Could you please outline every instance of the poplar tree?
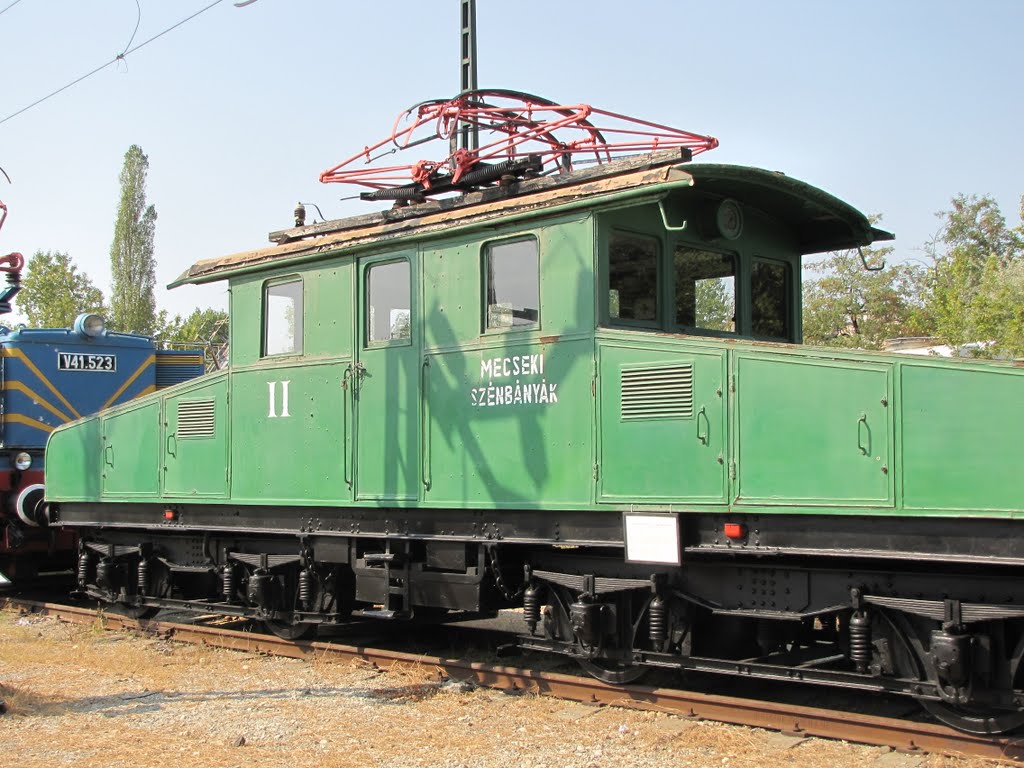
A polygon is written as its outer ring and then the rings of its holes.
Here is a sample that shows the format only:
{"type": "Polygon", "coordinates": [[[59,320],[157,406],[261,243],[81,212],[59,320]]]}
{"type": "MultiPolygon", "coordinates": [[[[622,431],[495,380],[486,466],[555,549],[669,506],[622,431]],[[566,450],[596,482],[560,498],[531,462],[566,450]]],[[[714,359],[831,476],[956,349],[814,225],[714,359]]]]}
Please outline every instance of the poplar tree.
{"type": "Polygon", "coordinates": [[[157,215],[154,205],[146,205],[146,178],[149,165],[148,158],[138,145],[131,145],[126,153],[120,177],[121,194],[111,251],[112,290],[110,300],[111,326],[120,331],[152,335],[156,329],[154,234],[157,215]]]}

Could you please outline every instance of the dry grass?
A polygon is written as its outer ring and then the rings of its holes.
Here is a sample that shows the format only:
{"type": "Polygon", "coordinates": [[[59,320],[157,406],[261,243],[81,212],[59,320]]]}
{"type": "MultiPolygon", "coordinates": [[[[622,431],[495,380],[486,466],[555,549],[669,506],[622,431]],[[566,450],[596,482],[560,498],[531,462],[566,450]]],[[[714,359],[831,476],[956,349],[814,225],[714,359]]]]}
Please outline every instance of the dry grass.
{"type": "Polygon", "coordinates": [[[614,708],[597,708],[530,695],[513,695],[440,680],[436,671],[397,665],[385,670],[362,662],[347,663],[325,658],[303,661],[252,655],[63,624],[55,620],[0,612],[0,692],[11,712],[0,720],[6,766],[175,766],[325,766],[369,768],[493,768],[604,768],[715,766],[737,768],[775,766],[844,768],[877,764],[878,768],[972,768],[994,764],[937,758],[906,758],[885,750],[708,723],[690,722],[665,714],[614,708]]]}

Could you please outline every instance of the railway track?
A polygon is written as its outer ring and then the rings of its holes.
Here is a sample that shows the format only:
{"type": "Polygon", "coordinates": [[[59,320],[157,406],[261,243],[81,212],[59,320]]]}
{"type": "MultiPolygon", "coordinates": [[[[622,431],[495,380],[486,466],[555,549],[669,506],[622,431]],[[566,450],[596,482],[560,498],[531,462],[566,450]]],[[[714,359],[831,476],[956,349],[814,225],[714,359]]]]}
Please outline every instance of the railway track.
{"type": "Polygon", "coordinates": [[[289,641],[274,636],[209,624],[186,624],[155,620],[142,621],[86,608],[14,597],[0,599],[0,608],[51,616],[73,623],[103,626],[107,630],[130,630],[161,635],[177,641],[227,649],[302,659],[329,656],[339,660],[357,659],[380,666],[400,664],[435,669],[440,681],[449,678],[488,687],[529,692],[595,705],[610,705],[670,713],[687,719],[700,719],[768,729],[799,736],[828,738],[871,745],[888,746],[900,751],[1005,760],[1024,761],[1024,737],[985,737],[961,733],[941,725],[731,696],[636,685],[614,687],[591,678],[456,659],[320,641],[289,641]]]}

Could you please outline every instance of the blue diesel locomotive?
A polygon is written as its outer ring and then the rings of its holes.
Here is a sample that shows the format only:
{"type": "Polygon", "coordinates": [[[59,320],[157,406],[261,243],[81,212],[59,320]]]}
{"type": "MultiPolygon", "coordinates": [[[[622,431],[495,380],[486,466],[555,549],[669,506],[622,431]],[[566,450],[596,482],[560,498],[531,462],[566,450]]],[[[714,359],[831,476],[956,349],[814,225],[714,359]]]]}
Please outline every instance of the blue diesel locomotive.
{"type": "Polygon", "coordinates": [[[55,427],[204,373],[204,356],[201,350],[160,350],[148,336],[109,331],[99,314],[81,314],[70,329],[0,328],[0,445],[5,455],[0,458],[0,572],[9,580],[32,577],[39,571],[72,567],[74,540],[70,531],[47,528],[44,475],[46,442],[55,427]]]}

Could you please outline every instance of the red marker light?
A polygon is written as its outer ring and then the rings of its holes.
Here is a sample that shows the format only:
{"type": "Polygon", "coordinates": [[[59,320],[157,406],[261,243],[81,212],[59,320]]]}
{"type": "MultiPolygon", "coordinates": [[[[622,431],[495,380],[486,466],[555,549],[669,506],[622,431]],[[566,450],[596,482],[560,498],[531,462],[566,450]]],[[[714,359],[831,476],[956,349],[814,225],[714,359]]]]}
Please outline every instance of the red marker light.
{"type": "Polygon", "coordinates": [[[739,523],[725,523],[724,528],[724,534],[727,538],[735,540],[746,538],[747,532],[746,525],[739,523]]]}
{"type": "Polygon", "coordinates": [[[171,521],[176,520],[177,514],[174,510],[170,509],[165,509],[163,515],[165,520],[171,521]]]}

